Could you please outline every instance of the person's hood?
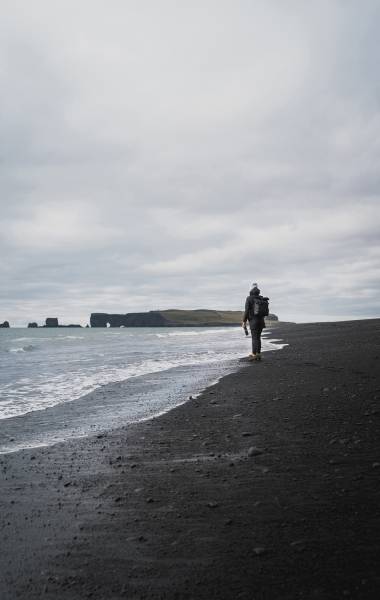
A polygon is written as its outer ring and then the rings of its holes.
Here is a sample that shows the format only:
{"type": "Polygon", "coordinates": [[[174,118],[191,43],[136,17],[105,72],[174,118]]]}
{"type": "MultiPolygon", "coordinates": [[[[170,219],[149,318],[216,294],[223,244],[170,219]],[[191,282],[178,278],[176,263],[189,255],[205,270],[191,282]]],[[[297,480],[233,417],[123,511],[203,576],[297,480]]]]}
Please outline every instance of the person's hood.
{"type": "Polygon", "coordinates": [[[260,289],[257,287],[255,287],[250,290],[250,295],[255,296],[259,296],[260,294],[260,289]]]}

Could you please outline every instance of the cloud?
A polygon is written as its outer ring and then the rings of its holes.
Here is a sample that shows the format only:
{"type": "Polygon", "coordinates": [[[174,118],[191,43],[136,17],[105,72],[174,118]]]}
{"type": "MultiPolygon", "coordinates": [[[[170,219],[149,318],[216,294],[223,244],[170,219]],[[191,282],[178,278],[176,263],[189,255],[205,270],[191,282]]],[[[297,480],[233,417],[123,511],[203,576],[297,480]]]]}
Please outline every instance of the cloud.
{"type": "Polygon", "coordinates": [[[359,7],[355,2],[323,1],[315,5],[296,1],[283,6],[278,3],[197,1],[188,3],[142,1],[137,5],[116,0],[111,9],[104,1],[54,3],[38,0],[31,5],[16,1],[3,3],[0,31],[0,84],[2,89],[0,119],[1,234],[0,239],[0,318],[19,324],[54,313],[63,320],[87,322],[91,310],[125,311],[175,307],[240,308],[251,280],[258,280],[281,317],[293,320],[378,316],[379,200],[380,118],[377,73],[379,5],[372,0],[359,7]]]}
{"type": "Polygon", "coordinates": [[[60,253],[64,254],[66,250],[71,253],[74,249],[87,248],[101,248],[121,236],[121,231],[114,227],[106,227],[101,223],[98,215],[94,214],[94,210],[91,205],[81,204],[77,201],[63,199],[58,203],[38,204],[34,206],[31,214],[9,220],[5,234],[9,244],[21,249],[37,249],[50,251],[56,249],[60,253]]]}

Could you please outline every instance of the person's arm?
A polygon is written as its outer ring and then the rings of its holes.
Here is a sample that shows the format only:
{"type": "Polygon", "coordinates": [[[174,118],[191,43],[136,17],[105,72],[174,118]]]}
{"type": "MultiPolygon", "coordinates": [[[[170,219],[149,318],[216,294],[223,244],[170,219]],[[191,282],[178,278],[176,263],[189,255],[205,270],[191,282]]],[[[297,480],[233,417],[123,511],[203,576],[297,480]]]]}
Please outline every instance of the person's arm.
{"type": "Polygon", "coordinates": [[[250,300],[249,296],[248,296],[245,303],[245,308],[242,325],[244,327],[246,324],[248,320],[249,314],[249,308],[250,300]]]}

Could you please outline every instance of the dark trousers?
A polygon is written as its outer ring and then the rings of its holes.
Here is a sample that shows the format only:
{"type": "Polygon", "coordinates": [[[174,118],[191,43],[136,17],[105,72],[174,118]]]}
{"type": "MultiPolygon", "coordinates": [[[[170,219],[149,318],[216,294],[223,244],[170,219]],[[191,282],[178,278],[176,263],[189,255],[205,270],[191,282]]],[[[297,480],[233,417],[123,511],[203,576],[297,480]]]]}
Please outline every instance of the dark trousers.
{"type": "Polygon", "coordinates": [[[254,354],[261,353],[261,334],[263,329],[263,325],[261,321],[259,322],[252,321],[251,320],[250,325],[252,340],[252,353],[254,354]]]}

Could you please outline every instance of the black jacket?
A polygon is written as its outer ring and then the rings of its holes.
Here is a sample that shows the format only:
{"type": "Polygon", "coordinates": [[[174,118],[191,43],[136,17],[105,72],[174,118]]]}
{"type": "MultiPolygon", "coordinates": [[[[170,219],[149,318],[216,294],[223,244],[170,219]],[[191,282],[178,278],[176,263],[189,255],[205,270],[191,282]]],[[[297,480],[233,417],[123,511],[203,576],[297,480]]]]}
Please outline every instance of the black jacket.
{"type": "Polygon", "coordinates": [[[261,297],[258,289],[254,288],[250,293],[250,295],[246,298],[244,315],[243,320],[244,322],[249,321],[251,329],[259,327],[265,328],[265,322],[264,317],[253,316],[253,301],[254,297],[261,297]]]}

